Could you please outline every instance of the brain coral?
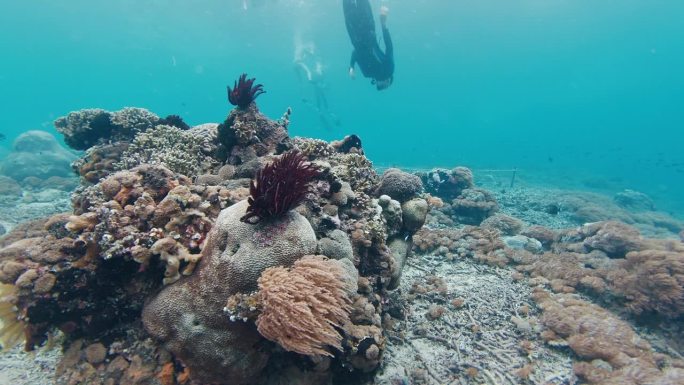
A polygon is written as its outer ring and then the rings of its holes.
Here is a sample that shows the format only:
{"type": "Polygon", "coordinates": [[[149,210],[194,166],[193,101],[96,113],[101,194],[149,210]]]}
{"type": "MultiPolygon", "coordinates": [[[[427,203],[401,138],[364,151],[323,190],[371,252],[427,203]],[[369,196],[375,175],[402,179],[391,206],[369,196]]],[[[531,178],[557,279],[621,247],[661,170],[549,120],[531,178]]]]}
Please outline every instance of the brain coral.
{"type": "Polygon", "coordinates": [[[398,201],[403,202],[415,196],[423,190],[423,186],[419,177],[415,175],[394,168],[390,168],[385,171],[380,181],[380,185],[375,193],[379,195],[385,194],[398,201]]]}
{"type": "Polygon", "coordinates": [[[289,266],[302,256],[315,253],[317,243],[313,229],[304,217],[293,211],[280,218],[252,225],[240,221],[248,206],[247,201],[242,201],[222,211],[209,235],[200,264],[193,275],[168,286],[147,304],[143,312],[143,324],[150,334],[159,340],[190,367],[193,380],[208,383],[223,383],[229,377],[232,384],[256,383],[255,379],[268,361],[268,351],[257,346],[263,340],[252,323],[231,322],[222,311],[227,297],[240,292],[249,292],[257,289],[257,280],[265,269],[275,266],[289,266]]]}

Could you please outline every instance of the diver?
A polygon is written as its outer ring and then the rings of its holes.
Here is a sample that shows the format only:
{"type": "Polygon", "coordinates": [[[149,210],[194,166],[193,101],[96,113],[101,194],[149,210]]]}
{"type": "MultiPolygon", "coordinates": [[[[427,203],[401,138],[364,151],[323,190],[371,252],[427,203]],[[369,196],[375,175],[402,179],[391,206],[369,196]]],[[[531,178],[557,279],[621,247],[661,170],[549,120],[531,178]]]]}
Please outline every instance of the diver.
{"type": "MultiPolygon", "coordinates": [[[[313,104],[308,97],[303,96],[302,101],[306,104],[315,109],[324,128],[331,129],[335,126],[340,126],[340,119],[335,114],[330,111],[326,93],[329,88],[324,76],[324,68],[321,58],[315,53],[316,48],[313,42],[303,43],[300,38],[295,38],[295,50],[293,63],[300,85],[310,86],[313,92],[313,104]]],[[[307,93],[302,88],[302,94],[307,93]]]]}
{"type": "Polygon", "coordinates": [[[343,7],[346,27],[351,41],[354,48],[351,58],[349,72],[350,77],[355,78],[354,68],[357,63],[365,78],[372,78],[371,83],[375,85],[378,90],[384,90],[392,84],[394,68],[393,46],[389,32],[386,26],[388,8],[383,5],[380,9],[380,20],[385,48],[384,53],[380,47],[376,35],[375,24],[369,0],[343,0],[343,7]]]}

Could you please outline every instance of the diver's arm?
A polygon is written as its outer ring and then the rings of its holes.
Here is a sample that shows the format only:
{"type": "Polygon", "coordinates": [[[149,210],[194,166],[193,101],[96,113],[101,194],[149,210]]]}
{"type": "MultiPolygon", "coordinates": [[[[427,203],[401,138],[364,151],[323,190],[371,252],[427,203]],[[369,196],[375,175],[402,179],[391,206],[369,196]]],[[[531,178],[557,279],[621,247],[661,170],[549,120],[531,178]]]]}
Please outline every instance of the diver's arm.
{"type": "Polygon", "coordinates": [[[383,39],[385,46],[385,55],[391,58],[393,58],[393,45],[390,34],[388,30],[383,23],[382,28],[383,39]]]}

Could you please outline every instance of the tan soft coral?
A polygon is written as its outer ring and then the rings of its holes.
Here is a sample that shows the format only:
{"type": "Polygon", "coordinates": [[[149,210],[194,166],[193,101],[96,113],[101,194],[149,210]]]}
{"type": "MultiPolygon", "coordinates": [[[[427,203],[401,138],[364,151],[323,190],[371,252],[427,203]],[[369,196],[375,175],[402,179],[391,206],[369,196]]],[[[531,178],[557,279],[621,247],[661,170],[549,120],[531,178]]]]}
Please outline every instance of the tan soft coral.
{"type": "Polygon", "coordinates": [[[625,304],[630,311],[636,314],[650,311],[654,311],[670,318],[675,318],[684,314],[684,253],[649,249],[642,251],[631,252],[627,254],[626,259],[619,262],[617,269],[606,272],[612,291],[626,300],[625,304]]]}
{"type": "MultiPolygon", "coordinates": [[[[578,356],[587,361],[599,359],[607,362],[612,369],[598,376],[597,371],[590,371],[586,364],[575,366],[579,376],[584,373],[595,380],[606,380],[608,375],[615,376],[609,371],[616,371],[629,365],[637,365],[643,370],[651,371],[657,368],[650,344],[646,341],[641,339],[627,323],[619,319],[607,310],[567,294],[553,296],[547,295],[537,297],[539,306],[543,309],[542,323],[556,335],[564,338],[568,345],[578,356]]],[[[593,379],[584,377],[589,381],[593,379]]]]}
{"type": "Polygon", "coordinates": [[[0,346],[4,349],[8,349],[13,347],[23,340],[24,336],[22,322],[17,319],[17,309],[14,302],[16,301],[16,289],[13,285],[5,284],[0,284],[0,346]]]}
{"type": "Polygon", "coordinates": [[[326,348],[327,346],[342,350],[341,344],[343,337],[336,329],[348,323],[351,309],[350,291],[355,291],[356,281],[340,261],[330,260],[322,256],[306,256],[294,263],[293,268],[275,267],[266,269],[258,280],[259,290],[258,295],[262,310],[256,322],[258,330],[263,336],[281,345],[284,349],[306,355],[314,355],[333,356],[326,348]]]}
{"type": "Polygon", "coordinates": [[[557,338],[549,342],[559,344],[558,336],[562,338],[561,343],[565,342],[584,362],[579,362],[574,365],[575,374],[589,384],[668,384],[681,383],[684,372],[674,366],[681,366],[681,361],[654,353],[653,349],[647,341],[639,337],[629,324],[621,320],[607,310],[568,294],[552,295],[544,291],[535,295],[536,302],[543,310],[542,322],[548,329],[545,334],[557,338]]]}

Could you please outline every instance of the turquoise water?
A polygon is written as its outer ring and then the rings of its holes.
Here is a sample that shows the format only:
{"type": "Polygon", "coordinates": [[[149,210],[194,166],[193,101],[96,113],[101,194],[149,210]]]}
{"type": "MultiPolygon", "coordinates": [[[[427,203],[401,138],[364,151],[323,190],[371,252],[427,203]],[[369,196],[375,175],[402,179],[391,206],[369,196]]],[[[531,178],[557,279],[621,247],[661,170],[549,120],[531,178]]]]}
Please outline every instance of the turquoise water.
{"type": "MultiPolygon", "coordinates": [[[[684,71],[684,2],[676,0],[413,0],[391,0],[388,25],[395,44],[396,73],[393,87],[380,93],[360,76],[351,81],[346,73],[351,47],[344,25],[340,1],[275,0],[244,6],[243,1],[124,0],[105,2],[74,0],[56,2],[29,0],[3,3],[0,19],[0,106],[0,132],[8,137],[0,146],[7,148],[18,134],[29,129],[53,130],[52,121],[70,111],[93,106],[113,110],[126,106],[145,107],[160,115],[179,113],[191,124],[222,121],[231,106],[227,103],[225,87],[244,71],[264,85],[267,92],[257,100],[262,111],[275,119],[292,106],[292,134],[331,139],[350,133],[360,134],[369,157],[377,164],[422,167],[465,165],[475,168],[519,168],[523,176],[562,186],[586,186],[612,191],[630,187],[652,195],[660,208],[684,215],[684,71]],[[302,99],[311,97],[311,90],[299,82],[292,65],[296,40],[313,42],[323,65],[330,111],[340,118],[340,127],[322,128],[316,110],[302,99]]],[[[373,0],[375,11],[381,3],[373,0]]]]}

